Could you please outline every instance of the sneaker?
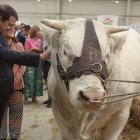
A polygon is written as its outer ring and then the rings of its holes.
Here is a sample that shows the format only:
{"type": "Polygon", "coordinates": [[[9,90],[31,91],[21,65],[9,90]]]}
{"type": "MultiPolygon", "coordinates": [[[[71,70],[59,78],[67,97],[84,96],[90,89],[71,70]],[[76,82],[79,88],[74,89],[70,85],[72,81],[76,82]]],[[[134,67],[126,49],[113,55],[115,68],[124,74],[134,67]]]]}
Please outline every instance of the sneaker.
{"type": "Polygon", "coordinates": [[[48,108],[52,107],[52,102],[50,102],[45,106],[48,108]]]}
{"type": "Polygon", "coordinates": [[[45,101],[44,100],[43,104],[49,104],[47,103],[51,102],[51,98],[50,97],[45,101]]]}
{"type": "Polygon", "coordinates": [[[47,100],[42,103],[44,104],[48,104],[48,100],[47,100]]]}

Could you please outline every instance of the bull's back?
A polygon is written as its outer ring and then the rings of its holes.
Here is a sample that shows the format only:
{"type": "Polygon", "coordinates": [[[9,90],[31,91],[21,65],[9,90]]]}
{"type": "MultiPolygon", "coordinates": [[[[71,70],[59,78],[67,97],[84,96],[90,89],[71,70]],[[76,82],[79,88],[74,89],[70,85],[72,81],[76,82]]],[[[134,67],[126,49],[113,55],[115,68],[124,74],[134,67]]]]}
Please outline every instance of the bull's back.
{"type": "MultiPolygon", "coordinates": [[[[127,78],[125,79],[123,80],[127,80],[126,79],[129,80],[140,81],[140,77],[139,73],[140,69],[140,37],[139,33],[138,33],[135,31],[131,29],[129,30],[131,31],[129,31],[127,36],[126,37],[125,43],[124,43],[120,57],[120,66],[123,67],[123,72],[122,70],[123,75],[127,75],[123,77],[127,78]]],[[[135,86],[138,88],[140,88],[140,86],[138,85],[135,86]]]]}

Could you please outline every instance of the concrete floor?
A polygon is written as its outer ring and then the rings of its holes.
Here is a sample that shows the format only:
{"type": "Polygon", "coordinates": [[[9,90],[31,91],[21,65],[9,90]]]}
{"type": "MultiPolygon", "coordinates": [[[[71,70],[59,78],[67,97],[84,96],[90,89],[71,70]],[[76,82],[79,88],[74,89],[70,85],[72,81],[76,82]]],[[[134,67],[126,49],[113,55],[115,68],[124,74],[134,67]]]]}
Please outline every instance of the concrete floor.
{"type": "Polygon", "coordinates": [[[36,104],[30,103],[28,105],[24,105],[24,110],[23,123],[21,132],[21,136],[20,140],[61,140],[61,136],[55,120],[53,116],[52,109],[50,108],[46,108],[46,105],[43,104],[43,100],[44,102],[47,98],[47,92],[46,90],[43,97],[38,97],[38,101],[40,101],[36,104]]]}

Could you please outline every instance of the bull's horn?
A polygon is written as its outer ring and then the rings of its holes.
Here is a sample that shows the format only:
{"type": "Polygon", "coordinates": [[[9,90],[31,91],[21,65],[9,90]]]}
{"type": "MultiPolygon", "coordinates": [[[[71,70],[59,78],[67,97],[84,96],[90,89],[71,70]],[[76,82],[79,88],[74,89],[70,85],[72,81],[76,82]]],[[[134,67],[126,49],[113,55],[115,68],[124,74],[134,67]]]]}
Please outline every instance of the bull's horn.
{"type": "Polygon", "coordinates": [[[41,23],[42,23],[47,26],[54,29],[59,30],[61,30],[63,26],[63,21],[57,20],[51,20],[41,19],[41,23]]]}
{"type": "Polygon", "coordinates": [[[106,33],[107,31],[110,35],[111,34],[124,31],[128,31],[130,29],[128,27],[122,26],[115,26],[109,25],[105,25],[106,33]]]}

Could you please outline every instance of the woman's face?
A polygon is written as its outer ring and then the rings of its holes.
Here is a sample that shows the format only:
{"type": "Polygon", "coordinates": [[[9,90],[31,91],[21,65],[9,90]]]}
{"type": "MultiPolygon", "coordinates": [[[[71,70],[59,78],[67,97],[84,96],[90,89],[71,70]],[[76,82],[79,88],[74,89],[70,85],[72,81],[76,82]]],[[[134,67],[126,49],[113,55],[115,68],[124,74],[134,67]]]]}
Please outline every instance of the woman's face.
{"type": "Polygon", "coordinates": [[[16,30],[13,28],[9,28],[11,29],[7,29],[5,32],[5,37],[8,38],[13,38],[15,35],[16,30]]]}

